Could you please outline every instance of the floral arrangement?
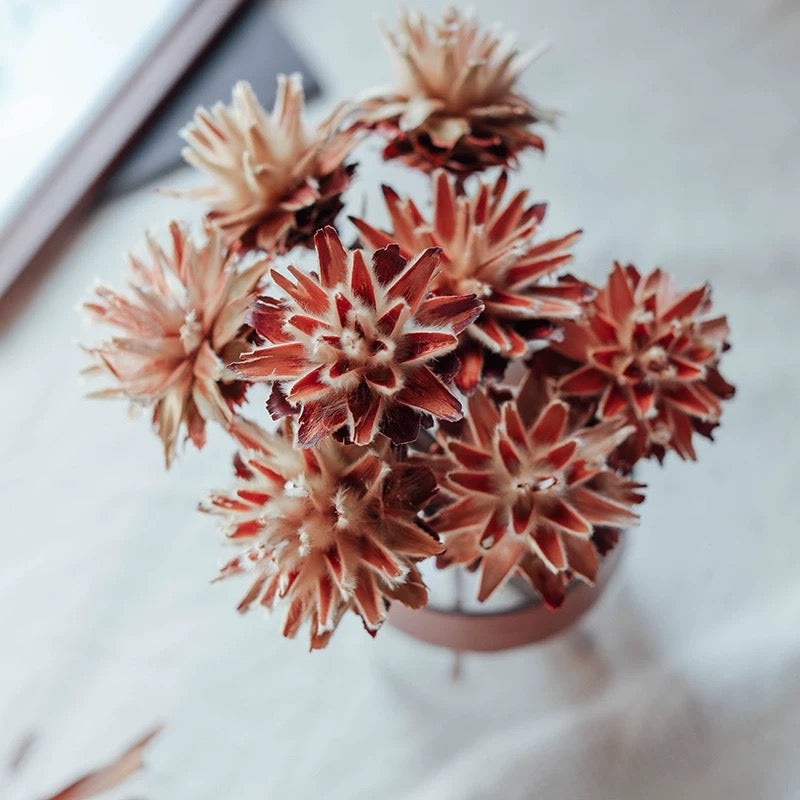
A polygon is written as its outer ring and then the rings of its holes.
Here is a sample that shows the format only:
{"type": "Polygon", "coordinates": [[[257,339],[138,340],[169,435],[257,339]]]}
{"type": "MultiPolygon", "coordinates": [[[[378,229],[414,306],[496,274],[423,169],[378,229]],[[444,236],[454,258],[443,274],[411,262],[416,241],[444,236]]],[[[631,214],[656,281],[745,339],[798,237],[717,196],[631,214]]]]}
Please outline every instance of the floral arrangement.
{"type": "Polygon", "coordinates": [[[391,602],[422,608],[428,593],[417,564],[431,557],[442,568],[460,565],[479,571],[479,600],[485,600],[513,575],[525,577],[550,607],[558,608],[574,579],[590,583],[621,530],[635,524],[643,487],[631,474],[639,459],[695,458],[695,435],[710,438],[734,389],[719,373],[719,360],[729,345],[726,318],[713,315],[708,285],[679,292],[661,269],[644,275],[632,265],[613,264],[605,285],[597,287],[564,271],[581,230],[542,236],[546,206],[508,188],[508,175],[524,152],[545,149],[540,130],[556,116],[517,93],[518,78],[535,56],[452,9],[436,22],[402,11],[397,32],[385,34],[397,70],[397,84],[343,103],[316,128],[305,122],[300,76],[280,77],[274,109],[268,113],[244,82],[235,86],[231,105],[199,110],[183,131],[185,160],[207,174],[210,185],[191,194],[205,202],[204,239],[198,242],[181,223],[170,224],[168,248],[149,238],[147,257],[132,257],[129,292],[98,287],[85,309],[118,335],[88,350],[88,373],[110,380],[98,396],[121,396],[149,409],[169,467],[184,439],[202,448],[208,421],[223,427],[236,443],[234,488],[212,494],[201,508],[219,516],[234,554],[219,576],[248,575],[249,585],[238,609],[283,607],[285,636],[307,627],[312,648],[324,647],[346,611],[357,613],[372,636],[381,627],[391,602]],[[345,193],[355,180],[357,148],[377,137],[383,141],[383,155],[427,176],[432,202],[401,197],[388,185],[383,189],[390,226],[387,230],[361,217],[343,218],[345,193]],[[254,383],[265,384],[266,405],[244,417],[242,409],[254,383]],[[312,267],[296,266],[303,250],[312,267]]]}

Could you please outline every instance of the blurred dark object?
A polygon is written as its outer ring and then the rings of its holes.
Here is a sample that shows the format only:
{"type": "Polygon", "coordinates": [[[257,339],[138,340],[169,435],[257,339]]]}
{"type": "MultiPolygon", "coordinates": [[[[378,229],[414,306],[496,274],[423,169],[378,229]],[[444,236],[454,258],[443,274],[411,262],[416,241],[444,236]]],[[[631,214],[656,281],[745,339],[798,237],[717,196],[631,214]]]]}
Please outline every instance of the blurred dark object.
{"type": "Polygon", "coordinates": [[[29,731],[17,741],[8,764],[8,772],[12,774],[20,770],[27,760],[36,742],[37,736],[33,731],[29,731]]]}
{"type": "MultiPolygon", "coordinates": [[[[272,102],[276,72],[304,71],[298,54],[281,37],[265,0],[196,0],[142,59],[139,67],[94,118],[86,121],[83,131],[64,152],[56,166],[45,176],[0,233],[0,296],[15,282],[29,289],[64,242],[69,225],[94,198],[133,189],[176,165],[180,159],[179,128],[188,121],[197,105],[228,99],[235,79],[248,78],[266,106],[272,102]],[[16,280],[27,266],[24,281],[16,280]]],[[[306,86],[309,97],[318,90],[315,83],[306,77],[306,86]]]]}

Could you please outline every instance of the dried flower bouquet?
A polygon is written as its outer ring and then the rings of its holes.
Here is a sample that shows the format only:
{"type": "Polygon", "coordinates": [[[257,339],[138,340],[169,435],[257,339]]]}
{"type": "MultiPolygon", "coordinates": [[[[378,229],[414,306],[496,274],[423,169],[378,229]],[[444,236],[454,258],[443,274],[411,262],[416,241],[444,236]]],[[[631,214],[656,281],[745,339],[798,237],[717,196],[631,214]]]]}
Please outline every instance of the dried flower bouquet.
{"type": "Polygon", "coordinates": [[[631,477],[636,461],[673,453],[695,460],[695,433],[709,438],[733,389],[718,371],[729,333],[725,317],[712,315],[709,286],[678,292],[661,269],[644,276],[632,265],[613,264],[606,285],[597,287],[563,271],[580,230],[541,236],[546,207],[508,189],[508,173],[526,150],[544,150],[540,127],[555,117],[517,92],[517,80],[534,56],[451,9],[436,23],[417,13],[402,12],[398,32],[385,34],[397,68],[397,84],[343,103],[317,128],[305,122],[300,77],[281,77],[272,113],[262,108],[247,84],[236,85],[231,105],[199,110],[184,131],[186,160],[209,175],[210,185],[191,194],[206,201],[205,239],[195,242],[182,224],[172,223],[168,250],[148,238],[148,257],[132,257],[130,290],[123,294],[101,286],[86,307],[95,318],[117,329],[117,336],[89,349],[89,372],[110,378],[100,396],[123,396],[149,409],[169,468],[182,439],[203,447],[208,420],[222,426],[237,442],[234,488],[212,494],[202,509],[218,515],[235,553],[219,576],[250,575],[240,612],[257,605],[285,608],[284,635],[292,637],[306,624],[312,648],[324,647],[345,612],[354,611],[374,636],[393,601],[416,609],[427,604],[427,590],[417,566],[422,559],[479,570],[479,600],[485,600],[512,575],[523,575],[553,609],[560,606],[573,579],[591,583],[618,530],[635,524],[643,487],[631,477]],[[390,230],[353,216],[356,246],[342,240],[343,194],[354,180],[357,147],[374,136],[385,138],[383,155],[422,172],[430,182],[431,208],[384,186],[390,230]],[[253,421],[240,412],[251,385],[265,383],[269,400],[253,421]],[[296,267],[293,256],[305,249],[314,254],[311,270],[296,267]]]}

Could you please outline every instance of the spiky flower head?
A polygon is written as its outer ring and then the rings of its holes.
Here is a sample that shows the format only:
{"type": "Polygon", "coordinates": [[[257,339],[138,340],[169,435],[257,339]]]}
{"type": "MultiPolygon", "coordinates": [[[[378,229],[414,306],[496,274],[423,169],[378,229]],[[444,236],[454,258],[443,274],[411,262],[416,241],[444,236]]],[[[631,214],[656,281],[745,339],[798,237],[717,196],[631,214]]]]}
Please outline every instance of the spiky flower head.
{"type": "Polygon", "coordinates": [[[220,103],[209,111],[201,107],[181,133],[188,145],[183,151],[184,160],[212,177],[212,186],[186,193],[191,196],[207,199],[211,207],[208,218],[224,229],[228,242],[242,237],[246,243],[273,252],[282,252],[296,245],[310,246],[315,230],[333,222],[342,207],[341,195],[349,184],[355,166],[343,164],[356,142],[354,132],[337,131],[338,109],[317,128],[310,128],[303,120],[304,98],[301,75],[279,76],[277,96],[271,115],[261,106],[248,83],[240,82],[234,86],[231,107],[220,103]]]}
{"type": "Polygon", "coordinates": [[[444,294],[475,294],[484,301],[484,311],[466,330],[457,353],[460,365],[454,380],[462,391],[471,392],[482,377],[486,353],[498,354],[505,359],[523,356],[536,340],[540,342],[558,334],[557,320],[576,318],[581,312],[581,303],[591,296],[585,283],[569,278],[554,279],[554,273],[573,257],[567,250],[582,232],[578,230],[558,238],[537,242],[535,238],[547,207],[543,204],[526,204],[528,191],[520,191],[508,200],[504,199],[508,177],[503,173],[493,184],[480,182],[473,197],[460,195],[444,171],[438,171],[433,178],[434,194],[432,218],[428,221],[411,199],[401,200],[391,188],[384,186],[384,195],[393,227],[393,233],[380,230],[359,219],[353,220],[366,244],[375,249],[396,241],[404,257],[434,245],[442,250],[441,268],[433,284],[434,292],[444,294]]]}
{"type": "Polygon", "coordinates": [[[588,428],[573,427],[566,402],[529,397],[508,400],[499,408],[481,388],[469,398],[467,417],[459,435],[439,434],[446,458],[432,459],[441,475],[440,486],[454,500],[428,520],[432,528],[441,534],[447,549],[439,564],[481,565],[479,600],[485,600],[513,574],[522,574],[551,606],[558,607],[573,576],[592,583],[599,565],[599,552],[592,536],[600,526],[626,527],[638,522],[632,507],[642,501],[641,485],[621,476],[607,466],[606,457],[629,432],[617,421],[588,428]]]}
{"type": "Polygon", "coordinates": [[[269,450],[236,458],[238,485],[234,492],[214,494],[205,510],[222,515],[228,539],[242,551],[222,568],[220,577],[250,572],[255,578],[238,609],[243,612],[256,603],[271,609],[280,602],[287,608],[282,634],[293,638],[304,622],[309,621],[311,649],[324,647],[346,610],[350,609],[361,617],[365,627],[373,636],[385,618],[390,601],[397,601],[416,609],[427,603],[427,591],[414,562],[441,552],[442,547],[434,535],[423,529],[416,514],[436,492],[436,480],[428,467],[396,462],[385,439],[371,448],[344,445],[329,438],[312,450],[295,449],[290,424],[271,440],[269,450]]]}
{"type": "Polygon", "coordinates": [[[397,443],[413,441],[418,433],[422,414],[453,421],[462,418],[461,404],[435,372],[437,359],[455,349],[459,333],[475,319],[484,306],[474,294],[428,297],[442,256],[437,248],[427,248],[410,260],[402,257],[396,244],[380,248],[368,262],[361,250],[345,251],[333,227],[318,232],[315,238],[319,270],[318,277],[289,266],[294,282],[275,270],[271,276],[284,295],[260,297],[252,312],[252,324],[267,343],[241,355],[232,368],[249,381],[267,381],[276,386],[270,406],[274,414],[299,413],[298,440],[302,447],[312,447],[332,433],[361,446],[369,444],[380,431],[397,443]]]}
{"type": "Polygon", "coordinates": [[[138,406],[151,407],[153,425],[162,441],[167,468],[174,458],[181,428],[198,449],[205,444],[207,419],[219,423],[248,446],[256,446],[259,438],[251,423],[239,416],[234,410],[244,399],[247,385],[225,366],[251,347],[247,340],[250,329],[244,324],[247,308],[257,295],[257,286],[268,265],[264,259],[244,265],[236,251],[225,246],[220,230],[210,227],[207,240],[201,245],[194,244],[184,226],[174,222],[170,225],[171,248],[163,249],[151,236],[147,237],[149,261],[130,255],[131,281],[127,296],[103,285],[95,287],[95,297],[83,305],[94,320],[118,328],[119,334],[95,347],[85,347],[93,362],[83,373],[112,377],[112,385],[91,394],[97,397],[125,396],[138,406]]]}
{"type": "Polygon", "coordinates": [[[538,107],[517,93],[515,87],[518,78],[535,57],[537,52],[520,53],[510,36],[502,37],[492,30],[481,31],[475,18],[450,7],[439,21],[431,22],[421,13],[401,10],[398,33],[384,32],[396,67],[398,86],[389,90],[376,90],[361,103],[360,121],[363,125],[377,127],[390,139],[384,151],[384,158],[400,158],[411,166],[426,171],[440,166],[462,178],[489,167],[509,165],[520,151],[527,148],[544,149],[542,138],[530,130],[531,123],[554,120],[554,114],[538,107]]]}
{"type": "Polygon", "coordinates": [[[586,319],[564,325],[563,341],[554,344],[554,349],[578,364],[576,368],[559,381],[558,387],[563,397],[595,400],[597,417],[602,420],[623,419],[634,431],[615,456],[620,466],[629,470],[641,457],[654,456],[662,460],[667,450],[674,450],[682,459],[696,459],[692,438],[694,431],[710,438],[722,414],[721,401],[732,397],[736,389],[722,378],[718,368],[721,355],[728,347],[729,328],[725,316],[711,316],[710,286],[705,285],[680,294],[676,292],[668,275],[658,269],[644,277],[631,265],[614,264],[607,283],[587,309],[586,319]]]}

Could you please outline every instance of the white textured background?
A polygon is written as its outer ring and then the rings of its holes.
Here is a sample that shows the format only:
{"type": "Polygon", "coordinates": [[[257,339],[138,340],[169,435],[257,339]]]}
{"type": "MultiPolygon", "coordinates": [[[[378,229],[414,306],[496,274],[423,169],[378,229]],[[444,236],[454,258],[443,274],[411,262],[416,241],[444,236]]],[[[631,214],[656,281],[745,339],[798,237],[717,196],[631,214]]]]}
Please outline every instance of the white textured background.
{"type": "MultiPolygon", "coordinates": [[[[116,753],[157,719],[168,726],[148,752],[149,766],[109,800],[259,800],[263,798],[616,798],[779,799],[800,798],[800,528],[798,512],[800,373],[799,337],[800,7],[785,0],[709,0],[524,2],[495,0],[474,4],[484,20],[500,19],[528,43],[549,38],[555,46],[525,77],[525,90],[566,113],[558,132],[549,133],[547,158],[526,160],[524,178],[549,205],[548,232],[584,226],[576,269],[598,279],[614,257],[672,270],[681,286],[712,280],[717,307],[730,315],[734,345],[723,370],[740,387],[713,447],[700,446],[701,463],[648,467],[649,497],[614,587],[578,631],[548,645],[468,660],[461,684],[448,683],[448,658],[386,628],[374,642],[349,618],[322,654],[279,638],[276,619],[234,614],[242,584],[207,585],[224,555],[212,522],[192,512],[207,488],[227,486],[230,444],[216,431],[202,454],[188,450],[169,476],[162,475],[158,445],[144,419],[127,424],[123,404],[88,402],[75,376],[82,360],[72,343],[88,336],[73,308],[94,276],[120,283],[123,252],[171,216],[198,217],[199,208],[142,191],[101,208],[83,226],[52,276],[0,330],[0,797],[33,800],[116,753]],[[4,765],[29,731],[36,737],[22,770],[11,776],[4,765]]],[[[389,78],[389,66],[373,21],[393,21],[394,2],[284,0],[278,15],[326,83],[331,98],[389,78]]],[[[377,166],[369,159],[360,176],[377,183],[377,166]]],[[[172,185],[195,180],[181,173],[172,185]]]]}

